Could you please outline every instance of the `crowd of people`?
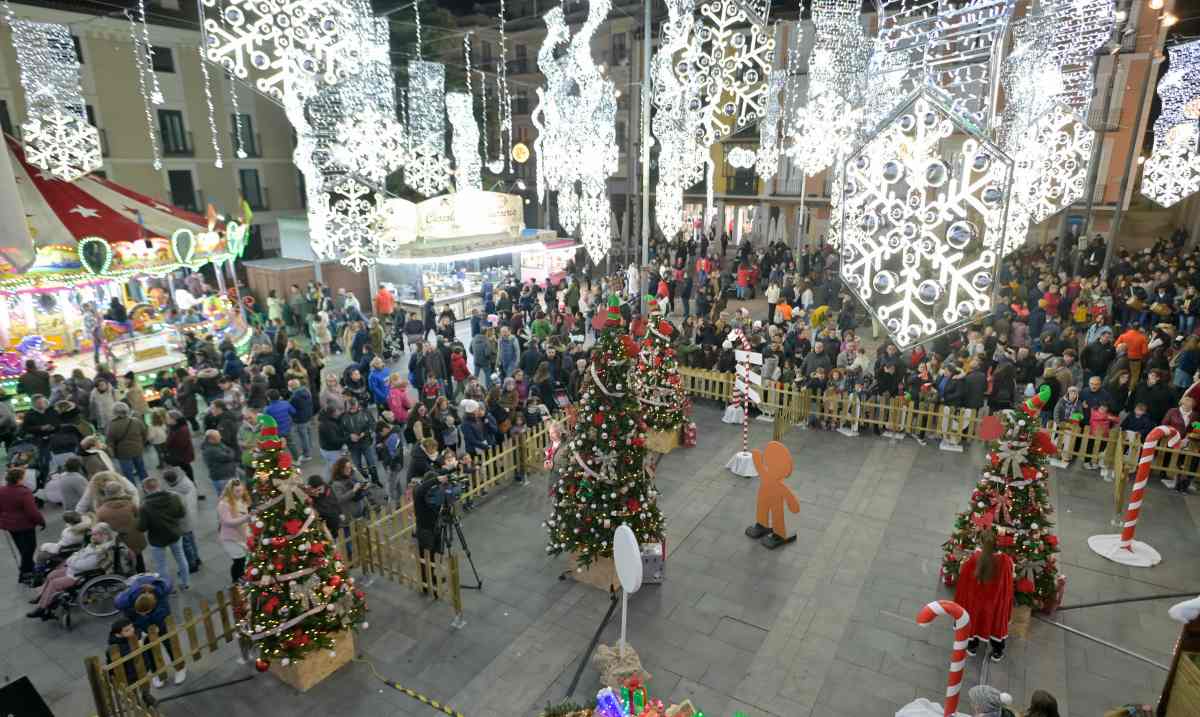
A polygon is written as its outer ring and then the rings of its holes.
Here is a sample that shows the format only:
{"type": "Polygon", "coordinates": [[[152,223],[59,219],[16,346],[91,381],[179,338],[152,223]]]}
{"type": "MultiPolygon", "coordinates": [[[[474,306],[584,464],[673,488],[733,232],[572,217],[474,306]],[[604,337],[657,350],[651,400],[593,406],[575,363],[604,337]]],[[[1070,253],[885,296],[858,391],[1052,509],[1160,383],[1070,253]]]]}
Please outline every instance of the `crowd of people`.
{"type": "MultiPolygon", "coordinates": [[[[118,376],[97,355],[96,370],[60,375],[30,362],[18,385],[32,405],[19,422],[8,402],[0,399],[0,438],[15,458],[0,493],[0,527],[9,531],[20,552],[22,581],[41,585],[33,617],[46,617],[50,602],[82,572],[113,559],[112,543],[122,544],[140,569],[147,548],[159,575],[169,575],[168,555],[175,559],[174,587],[183,590],[203,563],[195,536],[197,501],[217,500],[218,538],[235,584],[245,567],[251,479],[260,415],[270,415],[304,477],[316,509],[335,535],[376,500],[401,501],[423,480],[417,521],[441,500],[446,476],[476,472],[482,454],[536,427],[579,398],[587,371],[594,318],[615,295],[633,333],[643,332],[642,299],[651,294],[677,328],[677,352],[683,365],[725,371],[734,369],[735,330],[764,356],[763,378],[808,388],[819,397],[903,398],[910,407],[952,407],[981,412],[1009,409],[1044,383],[1053,392],[1041,420],[1101,436],[1116,427],[1143,435],[1162,422],[1187,435],[1200,419],[1200,338],[1195,334],[1200,308],[1200,259],[1181,231],[1144,252],[1119,251],[1103,274],[1106,248],[1099,239],[1080,255],[1078,273],[1057,264],[1053,245],[1031,246],[1005,258],[994,311],[982,320],[905,353],[886,341],[838,279],[836,254],[828,247],[795,251],[780,242],[757,248],[707,236],[656,245],[651,262],[602,277],[568,265],[566,277],[541,285],[509,276],[482,284],[480,308],[463,318],[428,301],[420,313],[404,313],[384,287],[365,309],[353,292],[312,283],[250,307],[254,319],[249,356],[240,356],[233,346],[188,336],[186,367],[160,373],[153,382],[154,401],[131,372],[118,376]],[[35,545],[42,503],[60,504],[66,527],[56,544],[35,545]],[[765,312],[729,302],[765,297],[765,312]],[[212,485],[197,485],[196,461],[202,462],[212,485]],[[56,560],[64,545],[78,547],[99,546],[56,560]]],[[[1187,493],[1190,481],[1182,478],[1170,487],[1187,493]]],[[[816,428],[847,428],[817,420],[816,428]]]]}

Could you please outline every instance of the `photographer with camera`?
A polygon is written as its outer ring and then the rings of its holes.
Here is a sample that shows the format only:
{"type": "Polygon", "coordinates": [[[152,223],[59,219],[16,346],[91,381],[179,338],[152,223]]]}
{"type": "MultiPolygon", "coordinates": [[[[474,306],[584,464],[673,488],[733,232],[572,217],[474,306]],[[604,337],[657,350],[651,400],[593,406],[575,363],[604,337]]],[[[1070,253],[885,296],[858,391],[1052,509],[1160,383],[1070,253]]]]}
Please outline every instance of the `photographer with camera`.
{"type": "Polygon", "coordinates": [[[416,521],[416,534],[421,564],[422,593],[428,594],[430,585],[434,586],[434,599],[438,597],[436,585],[436,574],[433,568],[433,556],[441,553],[443,549],[441,524],[443,510],[450,510],[446,500],[450,477],[449,473],[430,470],[413,489],[413,503],[416,521]]]}
{"type": "Polygon", "coordinates": [[[364,515],[366,511],[366,501],[369,489],[369,483],[355,467],[350,456],[344,455],[336,460],[331,470],[331,490],[339,506],[341,528],[344,535],[349,538],[349,525],[351,521],[364,515]]]}

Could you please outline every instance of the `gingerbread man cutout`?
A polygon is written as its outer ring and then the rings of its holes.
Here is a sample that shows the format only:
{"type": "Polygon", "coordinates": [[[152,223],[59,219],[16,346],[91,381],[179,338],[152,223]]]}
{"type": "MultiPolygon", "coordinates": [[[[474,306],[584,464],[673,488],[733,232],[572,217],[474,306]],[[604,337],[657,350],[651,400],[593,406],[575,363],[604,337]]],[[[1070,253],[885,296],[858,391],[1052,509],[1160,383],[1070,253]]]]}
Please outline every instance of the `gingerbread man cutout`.
{"type": "Polygon", "coordinates": [[[785,505],[790,512],[798,514],[800,506],[797,497],[783,482],[793,471],[793,459],[787,447],[776,441],[770,441],[762,451],[753,450],[752,455],[760,480],[757,501],[756,524],[746,529],[746,536],[759,540],[766,547],[772,549],[795,540],[797,536],[788,534],[785,523],[785,505]]]}

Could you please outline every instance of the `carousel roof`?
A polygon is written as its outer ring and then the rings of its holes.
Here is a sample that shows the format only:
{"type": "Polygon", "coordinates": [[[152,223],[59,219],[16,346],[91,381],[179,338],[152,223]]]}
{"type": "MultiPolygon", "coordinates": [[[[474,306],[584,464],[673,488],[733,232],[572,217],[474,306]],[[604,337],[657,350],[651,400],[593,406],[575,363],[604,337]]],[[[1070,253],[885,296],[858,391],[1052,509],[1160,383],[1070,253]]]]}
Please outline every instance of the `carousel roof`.
{"type": "Polygon", "coordinates": [[[177,208],[92,174],[67,183],[28,163],[18,140],[6,135],[7,148],[31,239],[15,247],[8,241],[0,260],[0,287],[11,288],[14,280],[25,284],[47,278],[59,283],[169,271],[182,265],[194,266],[229,255],[225,239],[212,229],[206,216],[177,208]]]}

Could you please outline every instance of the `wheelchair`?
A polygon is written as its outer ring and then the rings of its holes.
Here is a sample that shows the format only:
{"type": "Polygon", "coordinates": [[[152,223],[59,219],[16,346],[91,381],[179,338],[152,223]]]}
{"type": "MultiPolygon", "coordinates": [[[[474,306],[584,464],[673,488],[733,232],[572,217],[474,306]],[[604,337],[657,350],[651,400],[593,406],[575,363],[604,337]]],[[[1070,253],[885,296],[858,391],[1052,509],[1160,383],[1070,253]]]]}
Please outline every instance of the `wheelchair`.
{"type": "Polygon", "coordinates": [[[77,607],[92,617],[110,617],[117,614],[116,599],[126,587],[126,579],[136,573],[134,565],[135,559],[127,547],[118,542],[113,547],[113,562],[110,568],[87,571],[77,576],[77,584],[60,592],[47,609],[62,628],[70,630],[72,626],[72,610],[77,607]]]}

